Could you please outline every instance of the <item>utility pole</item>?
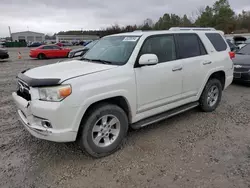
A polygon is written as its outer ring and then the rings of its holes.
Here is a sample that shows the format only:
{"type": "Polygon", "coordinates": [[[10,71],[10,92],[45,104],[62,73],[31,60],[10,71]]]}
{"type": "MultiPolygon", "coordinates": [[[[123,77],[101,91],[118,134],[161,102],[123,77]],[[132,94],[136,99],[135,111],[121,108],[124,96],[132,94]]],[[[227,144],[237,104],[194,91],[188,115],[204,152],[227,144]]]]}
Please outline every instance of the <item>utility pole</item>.
{"type": "Polygon", "coordinates": [[[10,39],[12,41],[11,29],[9,25],[8,27],[9,31],[10,39]]]}

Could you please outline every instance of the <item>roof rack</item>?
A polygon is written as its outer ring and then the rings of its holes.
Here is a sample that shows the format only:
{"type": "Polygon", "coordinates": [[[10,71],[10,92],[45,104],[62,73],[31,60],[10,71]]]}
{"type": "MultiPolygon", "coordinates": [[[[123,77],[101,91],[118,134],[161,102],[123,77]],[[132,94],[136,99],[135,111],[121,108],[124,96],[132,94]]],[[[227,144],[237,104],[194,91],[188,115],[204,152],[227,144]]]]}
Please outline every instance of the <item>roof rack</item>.
{"type": "Polygon", "coordinates": [[[217,29],[210,27],[172,27],[168,30],[173,31],[187,30],[202,31],[214,31],[217,29]]]}

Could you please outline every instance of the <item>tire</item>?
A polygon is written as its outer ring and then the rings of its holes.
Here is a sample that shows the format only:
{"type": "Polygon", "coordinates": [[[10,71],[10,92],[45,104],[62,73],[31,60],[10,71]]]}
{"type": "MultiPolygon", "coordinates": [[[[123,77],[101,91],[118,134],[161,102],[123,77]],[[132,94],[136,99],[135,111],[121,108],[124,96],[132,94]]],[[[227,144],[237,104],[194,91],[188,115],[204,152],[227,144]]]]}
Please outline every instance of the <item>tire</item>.
{"type": "Polygon", "coordinates": [[[128,128],[128,118],[125,112],[119,107],[115,105],[107,103],[100,103],[100,104],[93,106],[89,112],[88,110],[87,117],[84,117],[79,130],[78,144],[83,151],[92,157],[97,158],[104,157],[113,153],[118,150],[121,146],[123,141],[127,134],[128,128]],[[115,124],[111,126],[113,127],[109,128],[107,127],[115,122],[118,122],[115,124]],[[107,118],[107,123],[105,128],[105,117],[107,118]],[[108,132],[112,130],[115,134],[108,132]],[[92,130],[99,130],[96,132],[92,130]],[[119,128],[119,133],[117,132],[119,128]],[[109,136],[106,135],[109,134],[109,136]]]}
{"type": "Polygon", "coordinates": [[[202,110],[202,111],[207,112],[211,112],[215,110],[218,106],[221,100],[222,94],[222,86],[221,82],[217,79],[210,79],[207,83],[200,98],[200,106],[202,110]],[[210,92],[214,90],[214,92],[210,92]],[[218,94],[215,94],[216,93],[218,94]]]}
{"type": "Polygon", "coordinates": [[[45,59],[46,58],[45,54],[38,54],[38,59],[45,59]]]}

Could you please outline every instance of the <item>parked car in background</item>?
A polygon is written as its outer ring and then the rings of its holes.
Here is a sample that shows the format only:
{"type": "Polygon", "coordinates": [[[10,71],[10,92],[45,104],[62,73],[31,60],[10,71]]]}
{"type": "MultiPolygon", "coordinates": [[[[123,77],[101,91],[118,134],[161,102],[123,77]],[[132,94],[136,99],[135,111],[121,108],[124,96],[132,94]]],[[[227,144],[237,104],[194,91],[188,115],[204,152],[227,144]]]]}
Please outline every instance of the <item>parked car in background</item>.
{"type": "Polygon", "coordinates": [[[250,44],[250,38],[245,41],[244,42],[244,43],[238,45],[239,49],[243,48],[246,44],[250,44]]]}
{"type": "Polygon", "coordinates": [[[62,41],[63,46],[72,46],[74,45],[70,42],[63,41],[63,43],[62,41]]]}
{"type": "Polygon", "coordinates": [[[92,42],[92,40],[88,41],[84,41],[83,43],[83,46],[85,46],[92,42]]]}
{"type": "Polygon", "coordinates": [[[30,50],[30,57],[33,58],[43,59],[48,58],[59,58],[68,57],[68,55],[71,50],[72,49],[64,48],[60,47],[56,45],[42,45],[37,48],[33,49],[30,50]]]}
{"type": "Polygon", "coordinates": [[[9,57],[8,51],[5,49],[0,48],[0,59],[8,59],[9,57]]]}
{"type": "Polygon", "coordinates": [[[68,46],[73,46],[73,44],[69,42],[59,42],[55,44],[59,46],[59,47],[68,46]]]}
{"type": "Polygon", "coordinates": [[[4,42],[0,42],[0,48],[4,48],[6,45],[6,43],[4,42]]]}
{"type": "Polygon", "coordinates": [[[236,51],[240,49],[240,48],[231,42],[232,41],[228,39],[226,40],[229,46],[231,51],[236,51]]]}
{"type": "Polygon", "coordinates": [[[234,44],[238,46],[239,45],[244,44],[247,39],[246,37],[242,36],[235,36],[233,37],[234,43],[234,44]]]}
{"type": "Polygon", "coordinates": [[[246,44],[245,46],[238,51],[237,50],[236,55],[234,59],[233,58],[234,66],[234,81],[238,82],[242,82],[250,84],[250,44],[246,44]]]}
{"type": "Polygon", "coordinates": [[[168,31],[155,31],[122,33],[104,37],[89,50],[81,60],[75,60],[48,65],[22,71],[17,77],[19,88],[12,96],[17,106],[19,116],[25,128],[34,136],[38,138],[58,142],[71,142],[76,141],[85,152],[94,157],[104,157],[118,150],[126,137],[129,127],[136,129],[146,126],[199,106],[203,112],[212,112],[217,108],[221,101],[223,90],[229,86],[233,79],[233,64],[232,60],[234,53],[230,49],[220,31],[211,30],[198,31],[194,30],[182,31],[168,31]]]}
{"type": "Polygon", "coordinates": [[[56,46],[63,47],[63,43],[59,42],[55,44],[58,45],[56,46]]]}
{"type": "Polygon", "coordinates": [[[78,48],[70,51],[69,55],[67,56],[70,58],[80,57],[82,56],[90,49],[98,42],[98,40],[94,40],[96,41],[93,41],[84,47],[82,48],[78,48]]]}
{"type": "Polygon", "coordinates": [[[41,42],[33,42],[35,43],[31,43],[31,44],[27,46],[30,47],[38,47],[44,44],[40,43],[41,42]]]}

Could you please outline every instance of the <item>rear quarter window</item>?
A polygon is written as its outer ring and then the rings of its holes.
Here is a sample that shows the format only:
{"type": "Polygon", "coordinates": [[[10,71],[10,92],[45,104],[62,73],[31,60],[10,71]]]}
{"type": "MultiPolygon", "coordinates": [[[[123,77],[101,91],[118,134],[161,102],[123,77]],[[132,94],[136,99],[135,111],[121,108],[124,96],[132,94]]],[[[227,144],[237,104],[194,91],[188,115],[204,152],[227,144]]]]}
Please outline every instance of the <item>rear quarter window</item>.
{"type": "Polygon", "coordinates": [[[205,34],[212,44],[216,50],[217,51],[219,52],[224,51],[227,49],[227,43],[226,45],[225,41],[219,33],[207,33],[205,34]]]}

